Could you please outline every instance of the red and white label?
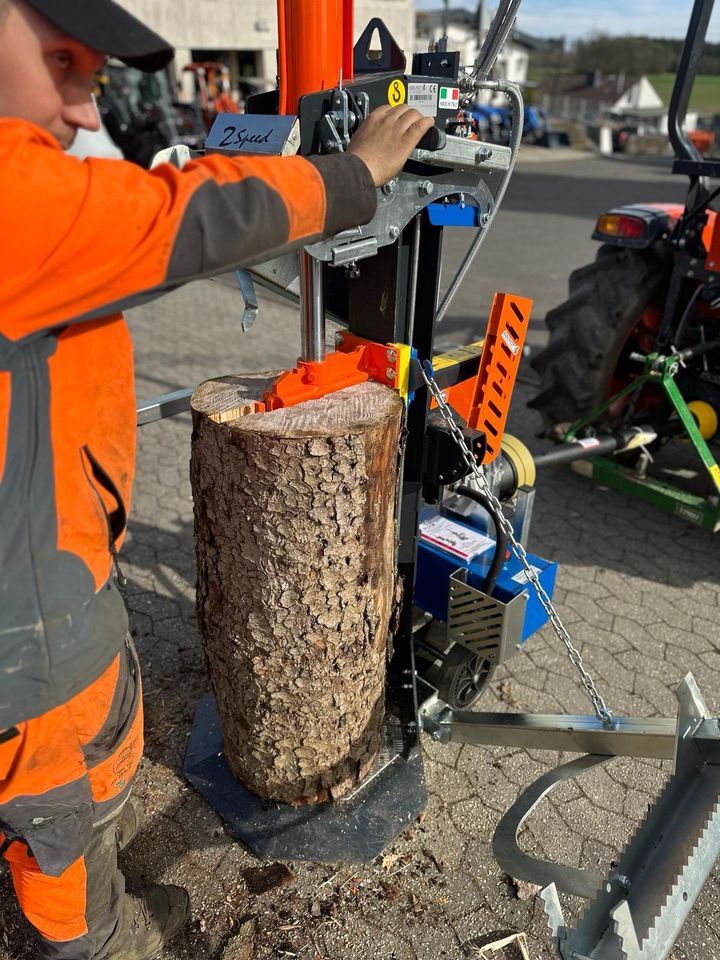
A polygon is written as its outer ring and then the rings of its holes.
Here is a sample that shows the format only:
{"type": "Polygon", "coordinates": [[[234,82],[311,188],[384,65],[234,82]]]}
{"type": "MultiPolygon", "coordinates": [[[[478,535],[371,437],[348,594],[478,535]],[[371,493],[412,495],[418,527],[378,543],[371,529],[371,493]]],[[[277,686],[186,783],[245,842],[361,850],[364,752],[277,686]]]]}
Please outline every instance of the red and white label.
{"type": "Polygon", "coordinates": [[[438,547],[467,562],[476,556],[494,547],[496,543],[491,538],[440,515],[436,515],[420,524],[419,530],[421,539],[438,547]]]}
{"type": "Polygon", "coordinates": [[[460,104],[459,89],[457,88],[440,86],[438,105],[439,109],[459,109],[460,104]]]}

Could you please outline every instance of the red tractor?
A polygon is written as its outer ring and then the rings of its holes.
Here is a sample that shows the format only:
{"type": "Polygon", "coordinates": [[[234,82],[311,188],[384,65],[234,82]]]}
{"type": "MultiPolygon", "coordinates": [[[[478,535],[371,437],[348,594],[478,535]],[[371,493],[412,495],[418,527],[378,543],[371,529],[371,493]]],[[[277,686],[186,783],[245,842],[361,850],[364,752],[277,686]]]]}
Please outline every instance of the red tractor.
{"type": "Polygon", "coordinates": [[[540,391],[530,404],[543,412],[554,439],[570,444],[570,449],[546,455],[556,461],[572,459],[573,448],[583,456],[577,470],[713,530],[720,528],[720,468],[709,444],[716,434],[720,409],[720,219],[712,205],[720,193],[720,161],[704,160],[686,131],[685,116],[714,0],[696,0],[669,108],[669,136],[676,155],[673,172],[690,178],[686,205],[657,203],[619,207],[600,215],[593,237],[602,243],[594,263],[574,271],[569,280],[569,299],[548,313],[549,343],[531,362],[540,377],[540,391]],[[701,463],[690,487],[680,485],[671,466],[654,467],[660,450],[688,448],[669,442],[680,434],[690,438],[701,463]],[[596,453],[612,453],[612,459],[592,455],[596,443],[596,453]],[[609,437],[617,437],[614,449],[609,437]]]}

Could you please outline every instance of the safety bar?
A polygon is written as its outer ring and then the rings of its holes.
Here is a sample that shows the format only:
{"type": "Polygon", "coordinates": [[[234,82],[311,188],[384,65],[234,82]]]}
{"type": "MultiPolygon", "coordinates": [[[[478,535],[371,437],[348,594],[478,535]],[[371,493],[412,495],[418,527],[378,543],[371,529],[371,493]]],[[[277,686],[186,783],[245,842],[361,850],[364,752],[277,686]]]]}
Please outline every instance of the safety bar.
{"type": "Polygon", "coordinates": [[[713,10],[714,0],[695,0],[688,30],[682,52],[671,97],[668,115],[669,137],[677,159],[698,162],[702,161],[702,157],[689,138],[686,127],[686,115],[706,39],[709,21],[713,10]]]}

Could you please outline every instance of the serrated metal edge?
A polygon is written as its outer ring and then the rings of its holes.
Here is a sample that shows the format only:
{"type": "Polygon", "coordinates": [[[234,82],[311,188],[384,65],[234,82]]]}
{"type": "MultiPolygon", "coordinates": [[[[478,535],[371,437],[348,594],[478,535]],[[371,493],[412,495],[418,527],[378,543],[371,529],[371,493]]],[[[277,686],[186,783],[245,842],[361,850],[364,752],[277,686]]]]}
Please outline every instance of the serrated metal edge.
{"type": "Polygon", "coordinates": [[[720,768],[704,762],[693,735],[701,721],[710,716],[693,676],[689,673],[678,686],[676,693],[679,705],[675,751],[675,772],[667,779],[653,802],[646,810],[624,848],[618,862],[608,873],[604,887],[589,905],[575,928],[566,931],[568,953],[579,956],[587,952],[607,959],[619,953],[627,960],[659,960],[666,957],[720,851],[720,768]],[[651,861],[657,853],[663,854],[663,843],[669,836],[673,840],[672,859],[665,858],[666,865],[676,871],[656,890],[648,886],[649,899],[644,901],[642,936],[638,937],[636,922],[632,915],[633,887],[625,897],[623,873],[633,882],[636,873],[643,877],[642,883],[650,883],[654,879],[648,876],[651,861]],[[672,902],[684,881],[690,895],[681,905],[672,902]],[[673,805],[688,796],[692,804],[684,809],[685,819],[673,805]],[[693,825],[689,831],[683,829],[688,820],[693,825]],[[691,865],[695,868],[694,876],[687,876],[691,865]],[[704,856],[694,865],[699,850],[704,856]]]}
{"type": "Polygon", "coordinates": [[[560,949],[560,941],[566,938],[567,929],[558,895],[556,885],[553,883],[541,890],[540,896],[543,902],[545,915],[550,931],[552,939],[559,956],[562,960],[562,953],[560,949]]]}
{"type": "MultiPolygon", "coordinates": [[[[582,934],[584,928],[593,924],[598,913],[608,917],[608,929],[612,920],[613,928],[622,941],[623,936],[614,926],[615,922],[612,918],[620,906],[626,904],[628,918],[632,921],[629,904],[624,900],[613,907],[610,901],[612,894],[607,892],[607,884],[611,883],[621,868],[624,855],[640,837],[643,831],[648,828],[648,823],[655,811],[665,801],[665,796],[675,784],[688,778],[672,775],[667,778],[662,789],[644,815],[625,846],[618,860],[618,866],[608,871],[607,878],[596,899],[592,901],[572,932],[582,934]]],[[[686,852],[679,871],[674,874],[674,880],[670,885],[666,885],[664,896],[659,900],[659,906],[651,925],[639,939],[633,922],[632,928],[634,940],[641,952],[629,953],[629,960],[636,956],[641,957],[645,952],[645,947],[653,938],[653,934],[667,907],[680,886],[693,858],[706,840],[711,827],[720,814],[720,798],[713,803],[710,815],[706,817],[696,836],[688,838],[686,852]]]]}
{"type": "MultiPolygon", "coordinates": [[[[642,949],[651,941],[656,939],[655,935],[659,923],[684,884],[684,878],[698,852],[707,841],[710,830],[715,822],[716,827],[720,828],[720,823],[716,822],[720,816],[720,800],[713,804],[712,813],[705,821],[703,829],[695,841],[691,849],[685,858],[681,870],[675,874],[675,881],[663,898],[653,924],[650,928],[646,937],[641,940],[642,949]]],[[[692,907],[695,897],[692,902],[682,903],[688,913],[692,907]]]]}
{"type": "Polygon", "coordinates": [[[641,949],[637,939],[635,928],[627,900],[623,900],[609,913],[612,925],[612,936],[618,941],[619,960],[640,960],[641,954],[641,949]]]}
{"type": "MultiPolygon", "coordinates": [[[[704,822],[702,828],[681,864],[679,871],[674,874],[674,881],[665,887],[666,891],[661,903],[659,910],[658,917],[661,915],[665,907],[682,882],[683,877],[690,866],[692,860],[706,839],[712,825],[713,820],[717,817],[720,808],[717,801],[713,806],[712,813],[704,822]]],[[[650,929],[654,929],[654,925],[650,929]]],[[[648,936],[643,942],[649,938],[648,936]]]]}
{"type": "MultiPolygon", "coordinates": [[[[575,926],[572,930],[573,933],[582,933],[583,929],[594,923],[596,914],[601,914],[600,919],[607,918],[609,927],[611,911],[614,909],[610,900],[611,894],[607,892],[607,887],[617,875],[617,868],[613,867],[608,869],[603,882],[598,889],[598,896],[590,902],[575,926]]],[[[655,809],[659,804],[673,778],[671,774],[666,780],[660,792],[648,806],[643,816],[638,823],[618,858],[618,863],[622,862],[623,855],[641,835],[655,809]]]]}

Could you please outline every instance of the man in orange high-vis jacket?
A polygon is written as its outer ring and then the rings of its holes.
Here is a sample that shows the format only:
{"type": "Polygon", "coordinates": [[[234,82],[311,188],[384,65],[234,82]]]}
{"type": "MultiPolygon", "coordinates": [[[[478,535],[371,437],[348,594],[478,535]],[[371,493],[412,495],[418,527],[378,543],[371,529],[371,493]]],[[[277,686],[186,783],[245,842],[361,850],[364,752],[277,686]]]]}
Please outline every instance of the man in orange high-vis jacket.
{"type": "Polygon", "coordinates": [[[182,888],[156,885],[138,899],[126,895],[116,851],[133,836],[139,808],[127,797],[142,751],[142,710],[138,661],[128,635],[125,607],[111,579],[112,562],[124,536],[134,472],[135,408],[131,339],[119,311],[197,278],[239,267],[369,220],[376,209],[376,188],[396,174],[432,121],[405,107],[375,111],[356,135],[349,153],[322,158],[204,158],[180,170],[164,165],[149,173],[122,161],[66,157],[77,130],[98,128],[91,96],[91,79],[108,54],[146,70],[159,70],[172,59],[171,47],[110,0],[0,0],[0,587],[0,854],[8,861],[20,906],[40,935],[39,955],[52,960],[137,960],[154,955],[189,916],[189,899],[182,888]]]}

